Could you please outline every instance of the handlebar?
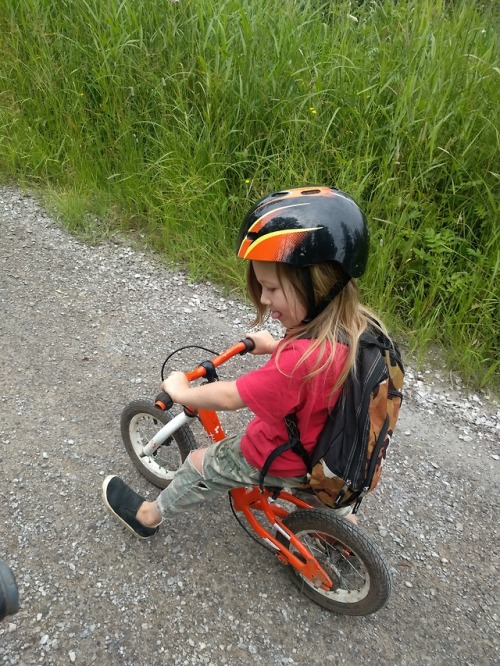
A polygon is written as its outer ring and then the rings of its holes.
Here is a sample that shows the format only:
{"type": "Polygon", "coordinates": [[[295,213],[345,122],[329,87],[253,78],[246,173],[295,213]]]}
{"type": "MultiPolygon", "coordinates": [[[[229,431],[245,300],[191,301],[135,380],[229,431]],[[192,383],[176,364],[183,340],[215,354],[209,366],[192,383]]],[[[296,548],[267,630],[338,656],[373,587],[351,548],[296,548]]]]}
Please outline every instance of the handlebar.
{"type": "MultiPolygon", "coordinates": [[[[209,375],[215,376],[215,369],[237,355],[244,355],[255,348],[255,342],[250,338],[246,338],[233,345],[220,354],[209,360],[202,363],[193,370],[185,374],[189,382],[209,375]]],[[[167,393],[162,391],[156,396],[155,404],[160,410],[165,411],[171,409],[173,405],[173,401],[167,393]]]]}

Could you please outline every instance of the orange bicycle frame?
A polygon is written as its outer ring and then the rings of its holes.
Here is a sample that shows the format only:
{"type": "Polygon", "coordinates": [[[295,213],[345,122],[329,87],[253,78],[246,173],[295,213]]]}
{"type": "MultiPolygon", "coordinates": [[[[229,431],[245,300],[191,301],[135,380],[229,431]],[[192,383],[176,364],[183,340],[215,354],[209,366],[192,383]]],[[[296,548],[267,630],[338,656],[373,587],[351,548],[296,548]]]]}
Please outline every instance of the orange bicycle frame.
{"type": "MultiPolygon", "coordinates": [[[[283,564],[292,566],[317,587],[329,591],[334,583],[306,546],[282,522],[290,512],[275,503],[275,495],[265,488],[262,492],[258,486],[250,488],[241,487],[229,490],[234,510],[242,513],[256,534],[268,545],[275,550],[279,561],[283,564]],[[289,548],[281,542],[254,517],[255,510],[263,513],[271,526],[285,537],[289,543],[289,548]],[[295,552],[290,551],[292,545],[295,552]]],[[[215,381],[215,375],[207,376],[207,365],[212,371],[238,354],[244,354],[251,349],[248,342],[242,340],[214,358],[185,375],[190,382],[199,378],[208,377],[208,381],[215,381]]],[[[205,431],[212,442],[219,442],[226,436],[216,411],[184,407],[187,414],[198,417],[205,431]]],[[[281,499],[301,509],[311,509],[311,505],[288,492],[281,490],[276,499],[281,499]]],[[[157,405],[165,410],[165,404],[161,399],[157,399],[157,405]]]]}

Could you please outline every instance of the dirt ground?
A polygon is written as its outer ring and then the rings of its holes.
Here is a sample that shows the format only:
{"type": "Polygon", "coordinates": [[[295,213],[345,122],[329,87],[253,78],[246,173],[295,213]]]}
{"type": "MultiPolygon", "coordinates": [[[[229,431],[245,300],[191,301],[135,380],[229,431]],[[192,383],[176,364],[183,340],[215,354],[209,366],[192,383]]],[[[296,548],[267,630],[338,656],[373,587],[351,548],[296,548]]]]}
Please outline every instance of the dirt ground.
{"type": "MultiPolygon", "coordinates": [[[[0,186],[0,467],[0,557],[11,565],[19,586],[21,610],[0,623],[0,664],[82,664],[152,666],[159,664],[267,665],[414,664],[499,664],[498,548],[499,406],[493,396],[461,390],[461,384],[435,365],[417,372],[409,361],[404,406],[380,486],[361,506],[360,524],[384,550],[393,575],[393,593],[386,607],[370,617],[354,618],[332,614],[311,602],[292,586],[278,560],[249,539],[234,520],[225,497],[171,523],[151,542],[139,542],[114,523],[101,505],[100,490],[104,475],[118,473],[150,498],[156,492],[132,466],[119,436],[120,411],[131,399],[156,395],[161,364],[169,350],[184,344],[202,344],[219,351],[241,338],[251,325],[252,311],[243,302],[226,298],[211,283],[190,284],[184,273],[169,270],[147,253],[133,249],[120,240],[92,248],[69,236],[28,195],[0,186]]],[[[247,357],[229,363],[221,376],[229,379],[255,362],[247,357]]],[[[245,413],[223,417],[228,433],[242,427],[245,413]]],[[[206,358],[194,352],[189,366],[206,358]]]]}

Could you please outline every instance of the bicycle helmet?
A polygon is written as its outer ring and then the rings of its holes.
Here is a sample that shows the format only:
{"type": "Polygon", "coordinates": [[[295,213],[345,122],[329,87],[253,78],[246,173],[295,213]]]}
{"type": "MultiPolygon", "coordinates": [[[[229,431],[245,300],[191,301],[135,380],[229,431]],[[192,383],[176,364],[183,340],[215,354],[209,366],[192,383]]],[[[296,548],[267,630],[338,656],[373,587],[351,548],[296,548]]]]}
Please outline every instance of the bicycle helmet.
{"type": "Polygon", "coordinates": [[[330,186],[294,188],[273,193],[256,203],[246,215],[239,232],[237,256],[244,259],[285,263],[305,269],[312,265],[334,260],[343,270],[344,279],[336,284],[320,304],[315,304],[309,272],[309,294],[308,321],[317,316],[351,279],[361,276],[366,270],[369,246],[369,235],[365,216],[354,200],[346,193],[330,186]]]}
{"type": "Polygon", "coordinates": [[[249,260],[281,262],[303,267],[328,261],[336,261],[350,277],[359,277],[365,272],[368,257],[369,239],[366,219],[360,208],[348,194],[331,187],[311,187],[307,188],[295,188],[274,193],[256,203],[245,217],[238,237],[238,257],[249,260]]]}

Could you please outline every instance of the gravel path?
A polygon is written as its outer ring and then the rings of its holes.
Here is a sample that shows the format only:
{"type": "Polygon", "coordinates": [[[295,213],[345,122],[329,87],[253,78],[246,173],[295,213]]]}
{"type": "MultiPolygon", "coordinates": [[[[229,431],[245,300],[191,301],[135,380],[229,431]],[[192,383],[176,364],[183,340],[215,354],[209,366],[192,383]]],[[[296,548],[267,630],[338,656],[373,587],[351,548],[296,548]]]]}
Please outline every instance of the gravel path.
{"type": "MultiPolygon", "coordinates": [[[[251,322],[252,312],[245,304],[227,299],[210,283],[190,284],[183,273],[169,271],[150,255],[117,242],[91,248],[71,237],[44,213],[33,198],[0,186],[0,351],[0,466],[0,559],[6,559],[18,578],[22,610],[0,624],[0,664],[82,664],[150,666],[158,664],[268,665],[355,664],[499,664],[498,550],[499,406],[491,396],[468,393],[444,380],[445,374],[408,371],[407,392],[399,427],[379,490],[366,500],[360,514],[361,524],[385,550],[394,576],[393,594],[386,608],[367,618],[336,616],[315,605],[293,588],[277,561],[245,535],[234,520],[225,498],[173,522],[152,542],[138,542],[112,521],[101,505],[100,488],[104,474],[120,473],[145,495],[155,490],[133,469],[120,440],[119,413],[129,400],[156,395],[160,365],[169,349],[196,342],[219,350],[241,338],[251,322]]],[[[226,365],[225,379],[256,362],[247,357],[226,365]]],[[[229,432],[241,427],[246,414],[229,415],[223,420],[229,432]]]]}

